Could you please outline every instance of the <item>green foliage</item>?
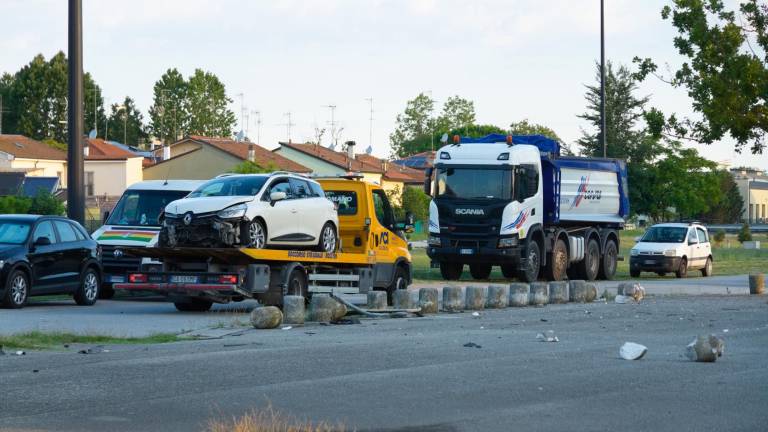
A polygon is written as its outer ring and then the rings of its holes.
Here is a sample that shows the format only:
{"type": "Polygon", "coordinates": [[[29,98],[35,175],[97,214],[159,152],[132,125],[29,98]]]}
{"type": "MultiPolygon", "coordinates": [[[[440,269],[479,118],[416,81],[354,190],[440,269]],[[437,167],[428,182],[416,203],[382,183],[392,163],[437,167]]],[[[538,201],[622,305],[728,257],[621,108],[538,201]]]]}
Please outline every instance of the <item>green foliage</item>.
{"type": "Polygon", "coordinates": [[[737,236],[738,241],[742,243],[748,241],[752,241],[752,235],[751,230],[749,224],[745,222],[740,229],[737,236]]]}
{"type": "Polygon", "coordinates": [[[718,229],[720,230],[717,230],[713,237],[715,242],[717,245],[721,245],[724,241],[726,236],[726,231],[722,229],[718,229]]]}
{"type": "Polygon", "coordinates": [[[513,135],[542,135],[559,142],[563,144],[563,140],[555,133],[553,129],[543,125],[534,123],[530,123],[528,119],[524,119],[521,121],[511,123],[509,133],[513,135]]]}
{"type": "Polygon", "coordinates": [[[246,160],[241,163],[237,165],[233,168],[232,172],[238,174],[247,174],[270,173],[278,170],[278,167],[272,163],[269,164],[265,167],[250,161],[246,160]]]}
{"type": "Polygon", "coordinates": [[[429,215],[429,205],[431,198],[423,192],[420,188],[414,187],[408,187],[406,186],[402,194],[402,206],[404,213],[409,212],[413,214],[415,220],[426,221],[429,215]]]}
{"type": "Polygon", "coordinates": [[[26,197],[11,195],[6,196],[0,196],[0,214],[28,214],[31,204],[31,199],[26,197]]]}
{"type": "Polygon", "coordinates": [[[444,131],[447,130],[464,130],[470,126],[475,124],[476,119],[475,114],[474,102],[456,95],[447,99],[443,106],[442,113],[436,120],[436,129],[444,131]]]}
{"type": "Polygon", "coordinates": [[[43,143],[53,148],[63,151],[67,152],[67,144],[62,142],[57,141],[53,139],[48,138],[41,141],[43,143]]]}
{"type": "Polygon", "coordinates": [[[188,82],[187,98],[185,102],[186,110],[189,114],[189,121],[185,134],[219,137],[228,137],[232,135],[236,121],[234,113],[227,107],[233,101],[226,96],[225,86],[216,75],[197,68],[188,82]]]}
{"type": "Polygon", "coordinates": [[[165,142],[173,142],[184,135],[189,116],[185,102],[187,97],[188,84],[177,69],[173,68],[167,70],[153,86],[153,104],[149,110],[150,121],[149,126],[150,132],[165,142]]]}
{"type": "Polygon", "coordinates": [[[393,154],[402,157],[422,151],[428,150],[430,147],[424,148],[424,137],[428,143],[431,135],[434,133],[435,119],[433,118],[434,104],[434,100],[422,92],[413,99],[408,101],[404,112],[396,116],[396,130],[390,134],[390,142],[393,154]]]}
{"type": "Polygon", "coordinates": [[[143,121],[143,116],[135,105],[135,101],[127,95],[122,104],[115,104],[111,105],[110,110],[111,110],[106,131],[110,134],[105,138],[109,138],[127,145],[139,146],[147,141],[148,137],[143,121]]]}
{"type": "Polygon", "coordinates": [[[28,212],[31,214],[48,215],[64,215],[66,210],[63,202],[48,192],[42,190],[37,193],[37,195],[31,199],[28,212]]]}
{"type": "Polygon", "coordinates": [[[692,100],[693,111],[700,115],[700,119],[678,118],[674,113],[663,119],[662,130],[668,136],[690,139],[709,144],[719,141],[728,133],[735,139],[737,152],[748,144],[752,153],[762,153],[765,147],[765,135],[768,130],[766,118],[768,99],[768,55],[768,6],[762,0],[745,0],[740,2],[738,12],[726,9],[725,2],[718,0],[674,0],[672,6],[665,6],[662,10],[662,18],[671,22],[678,32],[673,44],[685,59],[680,67],[673,71],[671,77],[662,77],[657,74],[658,67],[653,59],[633,59],[639,69],[635,76],[643,80],[651,73],[674,87],[686,89],[688,95],[692,100]]]}
{"type": "Polygon", "coordinates": [[[720,201],[710,203],[710,210],[701,215],[700,219],[712,223],[735,223],[741,220],[743,212],[743,208],[744,202],[740,191],[730,172],[724,170],[720,170],[716,173],[720,190],[720,201]]]}

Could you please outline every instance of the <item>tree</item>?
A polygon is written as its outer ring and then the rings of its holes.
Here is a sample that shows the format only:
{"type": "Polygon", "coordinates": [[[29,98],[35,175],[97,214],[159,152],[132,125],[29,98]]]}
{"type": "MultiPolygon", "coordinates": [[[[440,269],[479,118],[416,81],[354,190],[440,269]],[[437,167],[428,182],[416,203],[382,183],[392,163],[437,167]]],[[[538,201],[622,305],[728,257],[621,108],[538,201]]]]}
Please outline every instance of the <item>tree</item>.
{"type": "Polygon", "coordinates": [[[133,99],[126,95],[122,105],[116,104],[111,105],[110,110],[111,110],[108,122],[109,138],[127,145],[138,146],[147,141],[148,135],[144,129],[143,116],[137,108],[133,99]]]}
{"type": "Polygon", "coordinates": [[[233,102],[226,95],[225,85],[213,74],[196,68],[193,76],[189,78],[187,89],[187,97],[185,103],[185,107],[189,117],[187,128],[187,134],[220,137],[228,137],[232,135],[236,120],[234,113],[228,109],[228,104],[233,102]]]}
{"type": "Polygon", "coordinates": [[[509,133],[513,135],[542,135],[561,143],[565,142],[550,128],[540,124],[530,123],[528,119],[525,119],[519,122],[511,122],[509,133]]]}
{"type": "Polygon", "coordinates": [[[424,193],[422,189],[414,187],[405,187],[405,188],[402,194],[402,205],[404,212],[409,212],[413,214],[416,221],[426,221],[429,216],[429,205],[431,198],[430,196],[424,193]]]}
{"type": "Polygon", "coordinates": [[[747,241],[752,241],[752,235],[750,227],[748,223],[744,222],[737,235],[737,240],[741,243],[743,243],[747,241]]]}
{"type": "Polygon", "coordinates": [[[701,219],[707,222],[727,224],[737,222],[742,219],[743,209],[744,202],[738,187],[731,174],[727,171],[723,170],[719,170],[716,174],[717,175],[721,198],[720,202],[716,202],[711,203],[709,211],[701,215],[701,219]]]}
{"type": "Polygon", "coordinates": [[[165,142],[174,142],[181,136],[185,135],[189,117],[186,104],[188,84],[176,68],[167,70],[154,85],[153,90],[154,99],[149,111],[150,120],[149,127],[150,132],[165,142]]]}
{"type": "Polygon", "coordinates": [[[474,103],[457,95],[447,99],[443,106],[442,112],[435,122],[435,129],[442,130],[463,130],[474,124],[476,120],[475,115],[474,103]]]}
{"type": "Polygon", "coordinates": [[[272,163],[265,166],[246,160],[241,163],[237,165],[232,169],[232,173],[241,174],[249,174],[270,173],[278,170],[278,167],[272,163]]]}
{"type": "Polygon", "coordinates": [[[692,101],[692,109],[702,117],[698,119],[683,118],[679,120],[674,113],[664,119],[664,132],[669,136],[695,140],[702,143],[710,144],[722,139],[727,132],[736,140],[736,150],[741,151],[747,144],[753,153],[761,153],[765,148],[765,136],[768,129],[768,54],[768,5],[759,0],[740,1],[739,11],[728,10],[722,0],[674,0],[672,6],[665,6],[661,13],[663,20],[670,20],[679,33],[674,39],[674,45],[686,61],[669,77],[663,77],[657,74],[658,67],[652,59],[633,59],[640,69],[636,72],[637,79],[644,79],[651,73],[674,87],[686,89],[692,101]]]}
{"type": "Polygon", "coordinates": [[[427,141],[434,132],[433,127],[436,121],[432,118],[434,110],[434,100],[422,92],[413,99],[408,101],[404,112],[396,116],[396,129],[390,136],[390,142],[393,154],[402,157],[421,151],[427,150],[430,148],[423,148],[423,144],[419,145],[414,141],[419,140],[423,142],[425,136],[427,141]]]}

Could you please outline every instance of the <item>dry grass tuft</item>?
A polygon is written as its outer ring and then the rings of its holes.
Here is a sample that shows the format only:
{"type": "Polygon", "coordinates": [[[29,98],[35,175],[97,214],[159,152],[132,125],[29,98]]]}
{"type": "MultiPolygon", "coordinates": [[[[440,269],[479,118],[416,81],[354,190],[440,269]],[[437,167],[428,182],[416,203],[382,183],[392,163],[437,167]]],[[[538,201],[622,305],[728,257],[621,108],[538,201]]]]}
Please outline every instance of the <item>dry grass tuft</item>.
{"type": "Polygon", "coordinates": [[[341,424],[332,425],[324,422],[318,423],[314,423],[307,421],[302,421],[293,417],[285,415],[269,406],[265,409],[259,411],[255,410],[240,417],[229,420],[211,420],[208,425],[207,432],[343,432],[347,429],[341,424]]]}

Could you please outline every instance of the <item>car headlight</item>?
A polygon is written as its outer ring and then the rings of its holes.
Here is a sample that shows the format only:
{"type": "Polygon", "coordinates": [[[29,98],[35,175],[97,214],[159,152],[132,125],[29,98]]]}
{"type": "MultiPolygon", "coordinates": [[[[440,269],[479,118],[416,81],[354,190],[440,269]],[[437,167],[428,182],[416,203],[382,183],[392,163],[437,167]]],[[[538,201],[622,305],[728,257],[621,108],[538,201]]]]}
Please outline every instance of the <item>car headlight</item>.
{"type": "Polygon", "coordinates": [[[669,257],[675,257],[677,254],[677,250],[675,249],[664,250],[664,256],[669,257]]]}
{"type": "Polygon", "coordinates": [[[223,219],[229,219],[243,217],[248,207],[244,204],[238,204],[233,206],[232,206],[222,210],[217,213],[217,216],[223,219]]]}
{"type": "Polygon", "coordinates": [[[631,249],[630,254],[632,255],[630,256],[635,256],[639,255],[639,251],[636,249],[631,249]]]}
{"type": "Polygon", "coordinates": [[[515,236],[511,237],[500,238],[498,242],[498,248],[507,248],[514,247],[518,245],[518,238],[515,236]]]}
{"type": "Polygon", "coordinates": [[[440,246],[441,244],[441,240],[439,236],[434,235],[430,235],[428,240],[428,244],[431,246],[440,246]]]}

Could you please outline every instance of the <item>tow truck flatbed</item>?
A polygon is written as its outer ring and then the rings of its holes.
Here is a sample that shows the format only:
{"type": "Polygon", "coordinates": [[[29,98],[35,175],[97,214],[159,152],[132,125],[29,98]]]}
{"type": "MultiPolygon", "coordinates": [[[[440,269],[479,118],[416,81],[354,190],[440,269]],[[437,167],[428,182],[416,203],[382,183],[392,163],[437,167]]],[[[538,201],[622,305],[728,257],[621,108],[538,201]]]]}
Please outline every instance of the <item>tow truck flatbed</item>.
{"type": "Polygon", "coordinates": [[[242,248],[195,248],[191,247],[177,248],[142,247],[124,248],[124,252],[132,256],[160,259],[194,259],[209,258],[223,263],[234,264],[247,264],[255,262],[290,262],[323,263],[339,265],[372,265],[376,263],[376,256],[363,253],[331,253],[303,250],[286,250],[242,248]]]}

